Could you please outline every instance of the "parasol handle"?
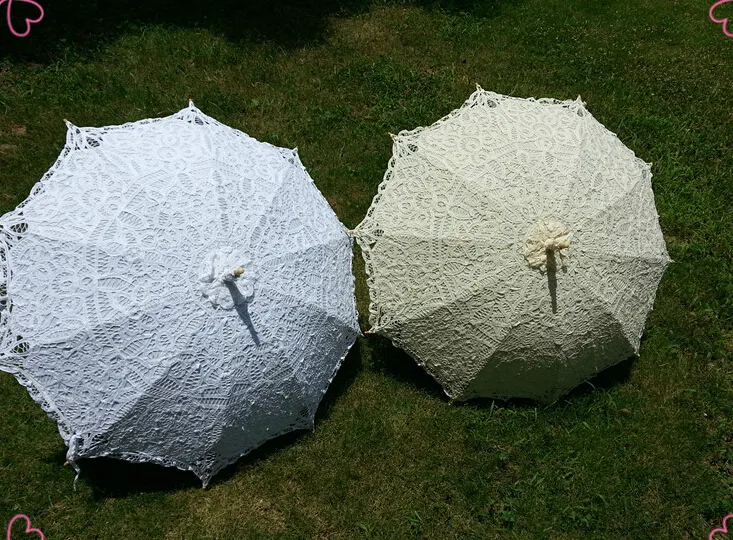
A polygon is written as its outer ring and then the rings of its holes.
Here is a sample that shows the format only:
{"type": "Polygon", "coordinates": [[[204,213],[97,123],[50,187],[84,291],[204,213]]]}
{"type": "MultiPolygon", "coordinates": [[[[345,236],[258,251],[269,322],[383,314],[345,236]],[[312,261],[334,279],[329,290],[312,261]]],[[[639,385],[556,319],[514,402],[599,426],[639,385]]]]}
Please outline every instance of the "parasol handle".
{"type": "Polygon", "coordinates": [[[241,267],[239,267],[221,277],[222,281],[227,282],[233,282],[244,274],[245,270],[241,267]]]}
{"type": "Polygon", "coordinates": [[[568,240],[563,241],[559,241],[555,238],[545,240],[544,245],[546,251],[550,251],[555,252],[553,251],[569,248],[570,244],[568,240]]]}

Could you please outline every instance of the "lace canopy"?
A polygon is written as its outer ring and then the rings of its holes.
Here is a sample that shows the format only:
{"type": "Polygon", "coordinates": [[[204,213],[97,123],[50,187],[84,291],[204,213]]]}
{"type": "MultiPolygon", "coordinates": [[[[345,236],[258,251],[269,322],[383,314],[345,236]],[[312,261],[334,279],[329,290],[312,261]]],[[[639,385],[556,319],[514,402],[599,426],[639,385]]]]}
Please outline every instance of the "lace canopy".
{"type": "Polygon", "coordinates": [[[606,367],[637,353],[647,314],[651,310],[659,280],[670,261],[660,229],[652,192],[650,167],[591,116],[580,100],[518,99],[478,89],[462,107],[431,126],[394,135],[394,154],[365,220],[354,230],[365,259],[371,298],[370,317],[373,332],[384,335],[415,358],[454,399],[526,397],[549,402],[606,367]]]}
{"type": "Polygon", "coordinates": [[[135,461],[148,461],[192,471],[206,484],[217,471],[272,437],[294,430],[312,428],[317,406],[358,333],[350,238],[300,162],[297,152],[262,143],[201,113],[193,104],[173,116],[100,129],[68,126],[67,144],[57,162],[16,210],[0,217],[0,369],[12,373],[58,424],[72,464],[81,457],[110,456],[135,461]]]}

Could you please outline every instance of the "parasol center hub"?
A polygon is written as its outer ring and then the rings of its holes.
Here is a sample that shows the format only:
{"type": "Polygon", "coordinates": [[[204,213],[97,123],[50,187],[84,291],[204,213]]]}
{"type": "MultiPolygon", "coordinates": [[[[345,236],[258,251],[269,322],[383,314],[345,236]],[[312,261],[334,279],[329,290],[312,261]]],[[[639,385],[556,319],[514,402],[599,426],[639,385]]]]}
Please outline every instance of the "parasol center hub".
{"type": "Polygon", "coordinates": [[[553,219],[540,221],[530,228],[524,244],[524,257],[531,268],[546,270],[549,264],[565,266],[565,260],[569,254],[572,237],[570,230],[560,221],[553,219]]]}
{"type": "Polygon", "coordinates": [[[209,253],[201,263],[198,279],[200,292],[215,306],[224,309],[231,309],[236,305],[252,300],[254,293],[254,287],[256,276],[250,260],[232,247],[226,246],[209,253]]]}

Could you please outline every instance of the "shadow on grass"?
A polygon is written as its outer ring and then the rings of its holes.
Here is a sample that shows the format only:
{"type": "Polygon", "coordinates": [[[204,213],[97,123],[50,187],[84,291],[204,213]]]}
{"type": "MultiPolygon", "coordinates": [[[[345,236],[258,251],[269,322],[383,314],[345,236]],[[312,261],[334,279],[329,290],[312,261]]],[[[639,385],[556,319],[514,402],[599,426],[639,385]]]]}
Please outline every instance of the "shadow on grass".
{"type": "Polygon", "coordinates": [[[637,359],[637,356],[632,356],[619,363],[609,367],[602,371],[592,378],[584,382],[560,398],[558,401],[567,401],[593,393],[599,390],[608,390],[620,384],[625,383],[629,379],[633,366],[637,359]]]}
{"type": "MultiPolygon", "coordinates": [[[[202,28],[235,42],[246,41],[269,41],[286,48],[297,47],[323,39],[327,32],[327,20],[329,16],[359,13],[368,8],[369,0],[222,0],[215,2],[205,2],[190,0],[85,0],[69,3],[39,0],[45,11],[45,18],[33,27],[26,38],[14,38],[3,24],[0,28],[0,57],[40,63],[49,62],[66,47],[73,46],[77,52],[93,51],[105,42],[114,39],[124,32],[145,26],[156,25],[181,28],[202,28]]],[[[16,28],[25,28],[24,16],[33,17],[35,13],[23,3],[16,3],[12,9],[16,28]]]]}
{"type": "Polygon", "coordinates": [[[369,339],[372,350],[372,364],[376,370],[404,383],[426,392],[432,396],[448,403],[449,399],[438,382],[408,354],[404,351],[394,346],[389,339],[373,334],[369,339]]]}
{"type": "Polygon", "coordinates": [[[95,499],[118,498],[134,494],[177,490],[191,488],[201,487],[201,481],[190,471],[183,471],[173,467],[165,467],[150,463],[133,463],[118,459],[104,457],[79,460],[78,464],[81,470],[80,480],[87,484],[91,489],[95,499]]]}
{"type": "MultiPolygon", "coordinates": [[[[132,0],[81,0],[71,3],[47,0],[39,0],[45,11],[44,19],[31,27],[30,35],[22,39],[11,35],[3,19],[0,25],[0,60],[51,63],[63,56],[63,51],[69,48],[80,54],[96,51],[104,43],[114,39],[125,32],[153,25],[182,28],[199,28],[208,30],[233,42],[270,42],[285,48],[293,48],[319,42],[327,36],[329,28],[328,17],[355,15],[369,10],[374,5],[396,4],[411,5],[451,12],[469,12],[474,15],[492,17],[497,15],[501,6],[514,4],[508,0],[473,1],[469,0],[309,0],[220,0],[216,2],[205,2],[190,0],[150,0],[143,2],[132,0]]],[[[14,26],[19,32],[26,29],[25,19],[38,17],[37,10],[28,3],[16,1],[12,10],[14,26]]]]}
{"type": "Polygon", "coordinates": [[[516,7],[522,4],[524,0],[406,0],[399,3],[415,5],[428,9],[433,9],[455,14],[462,13],[484,18],[493,18],[499,16],[502,10],[506,7],[516,7]]]}
{"type": "MultiPolygon", "coordinates": [[[[201,481],[191,472],[149,463],[134,463],[112,458],[80,459],[79,464],[82,471],[81,479],[91,487],[95,499],[118,498],[141,493],[162,492],[193,488],[201,488],[201,481]]],[[[323,398],[316,414],[316,425],[327,419],[334,405],[353,383],[362,369],[360,349],[360,341],[357,340],[342,365],[323,398]]],[[[298,430],[280,436],[265,443],[218,473],[210,482],[210,486],[229,480],[239,472],[254,466],[259,462],[292,445],[308,432],[304,430],[298,430]]],[[[66,451],[50,458],[55,462],[64,463],[66,451]]]]}
{"type": "Polygon", "coordinates": [[[327,420],[334,406],[341,397],[347,392],[363,369],[362,356],[362,339],[358,337],[330,385],[320,404],[315,417],[315,421],[316,425],[323,421],[327,420]]]}

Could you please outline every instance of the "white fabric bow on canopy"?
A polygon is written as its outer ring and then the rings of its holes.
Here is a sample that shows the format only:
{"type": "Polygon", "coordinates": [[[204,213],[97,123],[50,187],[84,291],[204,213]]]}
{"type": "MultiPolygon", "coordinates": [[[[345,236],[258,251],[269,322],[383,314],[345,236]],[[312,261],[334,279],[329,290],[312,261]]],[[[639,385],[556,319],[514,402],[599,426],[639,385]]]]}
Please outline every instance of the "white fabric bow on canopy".
{"type": "Polygon", "coordinates": [[[638,353],[641,335],[660,280],[669,260],[655,208],[650,168],[590,114],[582,102],[512,98],[478,89],[462,107],[433,125],[394,136],[394,153],[383,181],[365,219],[354,232],[365,257],[371,299],[370,318],[373,333],[382,334],[407,351],[441,383],[449,396],[460,401],[476,397],[553,399],[607,367],[638,353]]]}
{"type": "Polygon", "coordinates": [[[148,461],[192,471],[206,484],[217,471],[269,439],[290,430],[312,428],[317,406],[359,331],[353,289],[351,240],[299,160],[297,152],[262,143],[201,113],[193,104],[173,116],[102,128],[68,127],[67,143],[57,162],[16,210],[0,217],[0,369],[13,373],[58,424],[72,463],[83,457],[111,456],[134,461],[148,461]]]}

